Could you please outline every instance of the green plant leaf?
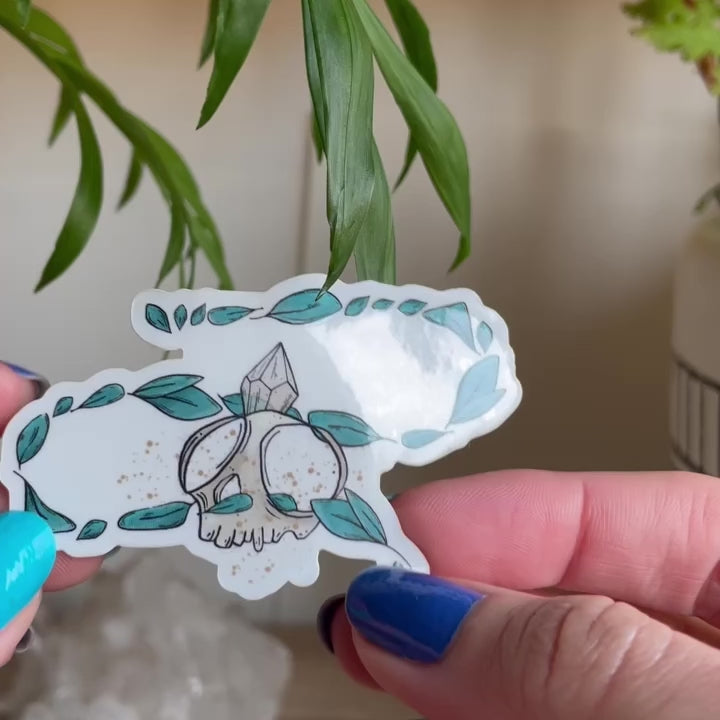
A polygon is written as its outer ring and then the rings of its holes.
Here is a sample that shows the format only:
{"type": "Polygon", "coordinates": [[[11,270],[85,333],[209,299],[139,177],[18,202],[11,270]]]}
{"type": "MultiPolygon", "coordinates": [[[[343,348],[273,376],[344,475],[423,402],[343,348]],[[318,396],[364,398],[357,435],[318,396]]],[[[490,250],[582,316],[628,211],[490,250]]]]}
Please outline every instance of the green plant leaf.
{"type": "Polygon", "coordinates": [[[203,304],[194,309],[191,315],[191,325],[196,326],[200,324],[205,320],[206,314],[206,306],[207,305],[203,304]]]}
{"type": "Polygon", "coordinates": [[[211,397],[199,388],[191,386],[164,395],[151,397],[132,394],[153,406],[164,414],[174,419],[185,421],[193,421],[212,417],[222,410],[221,406],[211,397]]]}
{"type": "Polygon", "coordinates": [[[135,194],[139,186],[142,177],[143,165],[136,149],[132,154],[124,188],[118,203],[118,209],[123,208],[132,198],[135,194]]]}
{"type": "Polygon", "coordinates": [[[107,522],[103,520],[94,519],[87,522],[83,527],[77,537],[78,540],[89,540],[98,538],[103,534],[107,527],[107,522]]]}
{"type": "Polygon", "coordinates": [[[80,173],[73,200],[65,222],[56,242],[54,250],[43,271],[35,292],[39,291],[66,271],[77,258],[85,247],[94,229],[101,209],[103,193],[103,168],[99,144],[86,109],[79,98],[74,98],[74,110],[80,143],[81,155],[80,173]]]}
{"type": "Polygon", "coordinates": [[[283,493],[275,493],[267,495],[270,502],[275,508],[281,512],[293,512],[298,510],[297,504],[295,500],[291,495],[283,493]]]}
{"type": "Polygon", "coordinates": [[[93,409],[103,407],[117,402],[125,396],[125,390],[120,384],[112,383],[104,386],[97,390],[80,405],[78,409],[93,409]]]}
{"type": "Polygon", "coordinates": [[[349,0],[355,8],[372,46],[378,65],[403,115],[433,184],[460,232],[459,248],[452,266],[456,267],[467,258],[470,252],[471,221],[469,171],[466,147],[459,129],[451,113],[395,43],[365,0],[349,0]]]}
{"type": "MultiPolygon", "coordinates": [[[[411,0],[384,0],[399,35],[406,54],[412,64],[434,92],[437,92],[437,68],[428,27],[414,4],[411,0]]],[[[395,184],[395,189],[403,182],[412,164],[418,149],[410,136],[407,146],[403,167],[395,184]]]]}
{"type": "Polygon", "coordinates": [[[52,146],[64,129],[73,113],[73,94],[67,87],[62,87],[60,93],[57,106],[53,120],[50,134],[47,145],[52,146]]]}
{"type": "Polygon", "coordinates": [[[403,446],[409,449],[420,449],[446,435],[446,432],[429,429],[419,429],[413,430],[403,433],[401,440],[403,446]]]}
{"type": "Polygon", "coordinates": [[[311,121],[311,135],[315,151],[316,161],[321,163],[324,153],[323,140],[317,120],[316,116],[313,111],[311,121]]]}
{"type": "Polygon", "coordinates": [[[485,357],[467,370],[458,387],[455,403],[449,425],[468,422],[479,418],[494,407],[505,394],[505,389],[497,389],[499,366],[499,358],[496,354],[485,357]]]}
{"type": "Polygon", "coordinates": [[[360,447],[368,445],[378,440],[382,439],[365,421],[358,417],[348,413],[337,411],[313,411],[308,414],[308,423],[312,426],[327,431],[341,446],[350,447],[360,447]]]}
{"type": "Polygon", "coordinates": [[[164,309],[157,305],[152,303],[147,303],[145,309],[145,320],[154,328],[163,332],[170,333],[172,332],[167,314],[164,309]]]}
{"type": "Polygon", "coordinates": [[[424,318],[436,325],[447,328],[456,334],[471,350],[475,351],[475,347],[471,322],[469,312],[467,306],[464,302],[459,302],[451,305],[428,310],[423,313],[424,318]]]}
{"type": "Polygon", "coordinates": [[[36,514],[44,520],[55,534],[65,533],[74,531],[76,527],[75,523],[67,517],[56,511],[51,508],[43,502],[33,488],[26,481],[25,486],[25,510],[36,514]]]}
{"type": "Polygon", "coordinates": [[[182,526],[186,520],[191,506],[188,502],[176,501],[157,506],[128,512],[118,519],[118,525],[120,529],[130,531],[149,531],[173,529],[182,526]]]}
{"type": "Polygon", "coordinates": [[[53,417],[61,416],[67,413],[72,408],[73,402],[73,397],[66,396],[59,399],[56,404],[53,413],[53,417]]]}
{"type": "Polygon", "coordinates": [[[144,384],[133,392],[133,395],[142,399],[147,399],[161,397],[194,386],[198,383],[203,380],[203,376],[186,374],[174,374],[156,378],[144,384]]]}
{"type": "Polygon", "coordinates": [[[358,494],[347,488],[344,491],[348,502],[363,528],[372,539],[375,542],[379,544],[387,544],[387,538],[381,522],[379,518],[371,506],[362,498],[358,494]]]}
{"type": "Polygon", "coordinates": [[[294,293],[280,300],[269,312],[268,316],[286,324],[297,325],[310,323],[325,319],[341,310],[342,306],[339,300],[332,294],[328,292],[321,294],[321,289],[308,289],[294,293]]]}
{"type": "Polygon", "coordinates": [[[235,322],[245,317],[253,311],[253,309],[239,306],[224,306],[211,309],[207,314],[207,318],[211,325],[224,326],[235,322]]]}
{"type": "Polygon", "coordinates": [[[50,420],[47,414],[41,414],[32,419],[22,430],[19,435],[16,442],[16,456],[19,467],[36,456],[41,449],[46,439],[49,429],[50,420]]]}
{"type": "Polygon", "coordinates": [[[174,319],[178,330],[182,330],[182,329],[187,321],[188,317],[186,306],[183,304],[179,304],[176,308],[174,312],[174,319]]]}
{"type": "Polygon", "coordinates": [[[355,256],[356,272],[359,280],[373,280],[389,284],[396,284],[396,251],[395,234],[390,191],[384,167],[375,141],[373,141],[373,169],[375,180],[367,214],[363,222],[355,248],[355,256]]]}
{"type": "Polygon", "coordinates": [[[313,134],[317,133],[316,146],[324,153],[326,133],[326,110],[321,87],[313,27],[309,4],[310,0],[301,0],[301,5],[303,25],[304,45],[306,65],[306,71],[313,109],[313,134]]]}
{"type": "Polygon", "coordinates": [[[318,72],[319,88],[315,93],[321,96],[324,118],[323,144],[327,162],[327,215],[330,227],[331,254],[325,288],[329,287],[339,278],[352,255],[369,209],[375,181],[373,157],[373,68],[371,47],[349,0],[307,0],[310,33],[313,39],[318,72]]]}
{"type": "Polygon", "coordinates": [[[220,397],[222,402],[231,413],[239,417],[243,417],[246,415],[244,401],[241,393],[236,393],[220,397]]]}
{"type": "Polygon", "coordinates": [[[157,280],[156,285],[160,285],[163,281],[170,273],[182,260],[182,253],[185,242],[185,225],[182,208],[175,203],[171,204],[171,214],[170,233],[165,253],[157,280]]]}
{"type": "Polygon", "coordinates": [[[368,533],[360,522],[348,501],[340,499],[330,499],[326,500],[311,500],[311,508],[322,525],[332,534],[343,539],[358,541],[376,542],[368,533]]]}
{"type": "Polygon", "coordinates": [[[27,25],[30,17],[30,13],[32,8],[32,0],[15,0],[15,6],[21,22],[23,26],[27,25]]]}
{"type": "Polygon", "coordinates": [[[271,0],[219,0],[216,16],[216,26],[214,46],[214,64],[198,126],[199,129],[209,121],[216,111],[246,59],[259,30],[271,0]]]}
{"type": "Polygon", "coordinates": [[[219,7],[219,0],[210,0],[208,4],[208,10],[205,30],[202,42],[201,51],[199,62],[199,67],[203,66],[214,50],[216,34],[218,9],[219,7]]]}
{"type": "Polygon", "coordinates": [[[345,315],[351,317],[361,314],[367,307],[369,300],[369,296],[362,296],[364,297],[359,297],[352,300],[348,303],[345,309],[345,315]]]}
{"type": "Polygon", "coordinates": [[[253,499],[249,494],[239,493],[225,498],[207,510],[208,513],[215,514],[235,514],[249,510],[253,505],[253,499]]]}

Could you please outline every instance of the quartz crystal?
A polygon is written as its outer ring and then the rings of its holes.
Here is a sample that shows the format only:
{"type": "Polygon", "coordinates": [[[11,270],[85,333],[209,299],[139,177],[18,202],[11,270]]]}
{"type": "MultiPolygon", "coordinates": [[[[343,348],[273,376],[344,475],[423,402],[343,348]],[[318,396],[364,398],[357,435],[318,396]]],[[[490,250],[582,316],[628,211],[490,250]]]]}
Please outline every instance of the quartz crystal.
{"type": "Polygon", "coordinates": [[[298,396],[297,384],[285,350],[282,344],[278,344],[250,371],[244,379],[241,386],[241,393],[245,410],[248,414],[265,410],[272,410],[282,413],[286,412],[293,404],[298,396]]]}
{"type": "Polygon", "coordinates": [[[131,563],[114,571],[105,571],[88,583],[80,599],[45,603],[35,625],[39,639],[28,652],[15,657],[0,673],[0,720],[219,720],[243,718],[262,720],[276,719],[290,668],[289,652],[279,641],[253,628],[237,609],[237,601],[232,595],[206,591],[175,571],[164,552],[135,554],[131,563]]]}

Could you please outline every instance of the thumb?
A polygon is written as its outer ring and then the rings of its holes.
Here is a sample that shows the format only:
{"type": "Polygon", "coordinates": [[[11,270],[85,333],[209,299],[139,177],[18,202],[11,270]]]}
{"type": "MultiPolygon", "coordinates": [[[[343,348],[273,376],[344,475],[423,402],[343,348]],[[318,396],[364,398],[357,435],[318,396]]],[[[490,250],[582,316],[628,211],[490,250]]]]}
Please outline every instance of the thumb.
{"type": "Polygon", "coordinates": [[[539,597],[497,589],[469,589],[438,578],[383,567],[363,572],[350,586],[345,604],[359,658],[381,687],[401,699],[430,720],[467,720],[485,717],[497,720],[577,720],[631,720],[652,717],[656,720],[704,720],[716,713],[720,700],[720,652],[649,617],[629,605],[598,596],[539,597]]]}

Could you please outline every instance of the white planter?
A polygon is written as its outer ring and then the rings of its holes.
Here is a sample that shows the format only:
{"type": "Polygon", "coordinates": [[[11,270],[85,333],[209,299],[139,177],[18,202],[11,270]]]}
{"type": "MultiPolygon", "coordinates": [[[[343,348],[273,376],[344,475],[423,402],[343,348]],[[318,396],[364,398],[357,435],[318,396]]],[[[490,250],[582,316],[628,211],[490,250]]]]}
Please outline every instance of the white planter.
{"type": "Polygon", "coordinates": [[[720,476],[720,217],[715,217],[699,224],[688,241],[678,262],[675,282],[672,341],[673,355],[670,402],[670,430],[674,463],[678,468],[720,476]]]}

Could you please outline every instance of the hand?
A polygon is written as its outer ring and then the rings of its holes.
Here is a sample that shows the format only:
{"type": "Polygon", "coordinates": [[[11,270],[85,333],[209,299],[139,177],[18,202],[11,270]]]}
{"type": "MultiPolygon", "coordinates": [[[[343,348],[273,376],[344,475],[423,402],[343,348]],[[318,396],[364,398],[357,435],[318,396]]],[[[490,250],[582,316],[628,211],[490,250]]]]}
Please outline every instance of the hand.
{"type": "MultiPolygon", "coordinates": [[[[49,526],[36,515],[29,513],[7,512],[7,493],[0,485],[0,667],[4,666],[14,655],[16,648],[26,646],[31,634],[29,629],[40,602],[41,589],[59,590],[82,582],[95,572],[101,564],[101,558],[71,559],[62,553],[56,556],[54,538],[49,526]]],[[[41,379],[25,371],[0,363],[0,435],[14,414],[23,406],[34,399],[44,390],[41,379]]]]}
{"type": "Polygon", "coordinates": [[[571,474],[513,471],[441,482],[411,490],[393,502],[405,530],[430,560],[432,577],[391,569],[370,569],[354,580],[345,598],[327,602],[319,617],[319,630],[345,670],[358,681],[394,694],[430,720],[468,720],[482,717],[497,720],[641,720],[706,720],[717,715],[720,701],[720,564],[720,480],[682,473],[614,474],[571,474]]]}

